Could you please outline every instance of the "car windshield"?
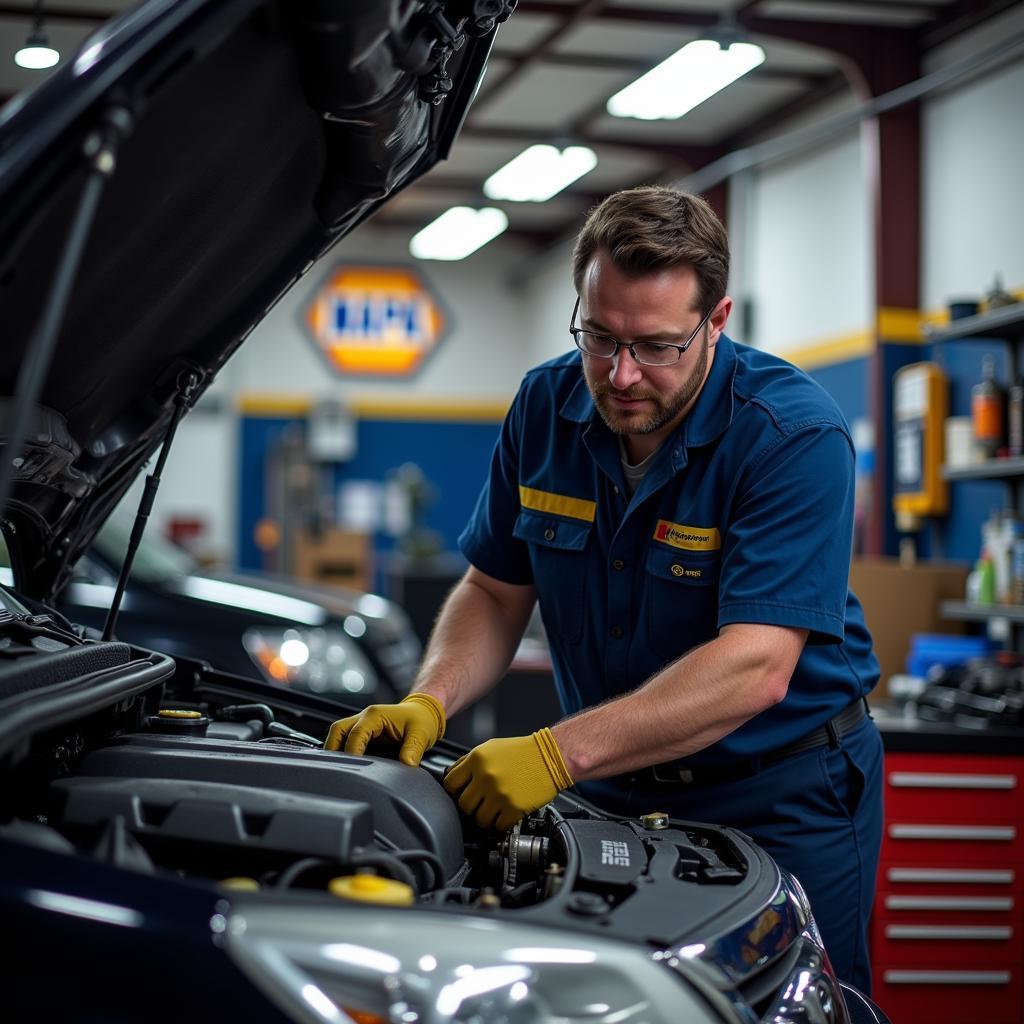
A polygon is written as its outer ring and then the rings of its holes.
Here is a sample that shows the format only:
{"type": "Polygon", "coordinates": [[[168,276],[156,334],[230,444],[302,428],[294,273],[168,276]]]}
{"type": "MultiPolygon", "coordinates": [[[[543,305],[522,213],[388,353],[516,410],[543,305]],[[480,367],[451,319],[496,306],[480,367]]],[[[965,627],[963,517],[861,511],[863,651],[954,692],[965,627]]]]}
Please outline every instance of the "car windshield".
{"type": "MultiPolygon", "coordinates": [[[[197,567],[193,559],[183,550],[155,533],[151,526],[144,534],[134,558],[131,576],[143,582],[160,582],[194,573],[197,567]]],[[[115,514],[104,525],[96,535],[93,546],[96,551],[115,571],[120,568],[127,550],[132,520],[115,514]]]]}

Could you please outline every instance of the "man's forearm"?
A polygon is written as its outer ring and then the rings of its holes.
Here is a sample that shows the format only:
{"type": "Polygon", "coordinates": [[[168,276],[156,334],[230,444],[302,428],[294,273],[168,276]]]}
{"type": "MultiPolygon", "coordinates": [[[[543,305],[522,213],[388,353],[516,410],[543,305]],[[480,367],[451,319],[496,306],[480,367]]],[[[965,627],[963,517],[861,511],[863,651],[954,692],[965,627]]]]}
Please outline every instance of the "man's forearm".
{"type": "Polygon", "coordinates": [[[485,694],[503,677],[517,649],[534,603],[534,588],[497,584],[471,569],[449,595],[435,625],[413,690],[428,693],[439,700],[450,717],[485,694]]]}
{"type": "Polygon", "coordinates": [[[571,776],[578,781],[602,778],[691,755],[718,740],[783,698],[806,635],[805,631],[779,630],[778,644],[765,645],[756,641],[756,626],[730,629],[662,670],[637,690],[556,724],[552,730],[571,776]]]}

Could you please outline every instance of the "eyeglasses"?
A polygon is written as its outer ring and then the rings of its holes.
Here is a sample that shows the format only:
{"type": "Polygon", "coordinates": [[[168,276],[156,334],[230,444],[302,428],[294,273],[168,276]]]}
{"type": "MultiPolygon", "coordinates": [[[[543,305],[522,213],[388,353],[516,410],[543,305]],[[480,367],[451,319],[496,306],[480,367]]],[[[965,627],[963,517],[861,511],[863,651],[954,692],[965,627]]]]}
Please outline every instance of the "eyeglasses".
{"type": "Polygon", "coordinates": [[[659,342],[630,342],[622,341],[610,335],[582,329],[575,325],[581,299],[577,297],[570,323],[569,330],[577,347],[585,353],[602,358],[610,358],[616,355],[620,347],[627,348],[635,361],[642,364],[656,366],[673,364],[678,361],[710,318],[714,308],[708,310],[694,330],[682,344],[659,342]]]}

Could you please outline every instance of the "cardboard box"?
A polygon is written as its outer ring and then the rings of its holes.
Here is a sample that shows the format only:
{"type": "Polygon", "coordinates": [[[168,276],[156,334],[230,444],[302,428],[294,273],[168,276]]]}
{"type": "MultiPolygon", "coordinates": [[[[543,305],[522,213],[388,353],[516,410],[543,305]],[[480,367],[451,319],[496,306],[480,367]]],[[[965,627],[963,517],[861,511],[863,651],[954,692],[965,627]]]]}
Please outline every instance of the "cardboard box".
{"type": "Polygon", "coordinates": [[[905,568],[894,558],[865,558],[852,560],[849,585],[863,605],[867,624],[873,638],[875,652],[881,667],[880,684],[874,692],[877,697],[888,696],[887,683],[890,675],[906,673],[906,659],[913,633],[940,633],[960,635],[965,632],[965,623],[941,619],[939,612],[940,603],[945,600],[963,600],[969,566],[965,563],[922,563],[905,568]]]}

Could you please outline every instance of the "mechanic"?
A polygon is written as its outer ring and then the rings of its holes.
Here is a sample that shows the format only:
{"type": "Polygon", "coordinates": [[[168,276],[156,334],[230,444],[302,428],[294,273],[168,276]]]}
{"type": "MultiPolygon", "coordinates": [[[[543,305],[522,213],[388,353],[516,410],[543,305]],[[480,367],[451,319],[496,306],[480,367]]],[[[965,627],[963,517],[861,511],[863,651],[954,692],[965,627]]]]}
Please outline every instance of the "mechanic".
{"type": "Polygon", "coordinates": [[[591,212],[575,243],[572,272],[578,297],[569,328],[577,348],[528,372],[503,425],[485,486],[459,545],[471,564],[440,612],[413,692],[397,705],[376,705],[333,725],[325,746],[358,754],[382,738],[401,744],[400,759],[413,765],[444,732],[445,721],[496,685],[510,664],[536,599],[540,602],[564,719],[528,737],[490,739],[454,763],[444,785],[481,826],[506,829],[569,786],[611,813],[632,816],[654,810],[735,827],[748,834],[804,884],[838,976],[870,991],[866,937],[881,839],[881,740],[864,701],[880,674],[859,603],[848,589],[853,524],[854,450],[844,418],[825,390],[786,361],[727,338],[729,253],[726,232],[706,201],[673,188],[645,187],[612,194],[591,212]]]}

